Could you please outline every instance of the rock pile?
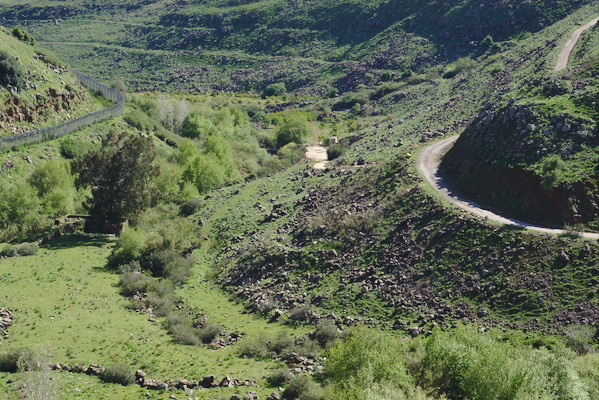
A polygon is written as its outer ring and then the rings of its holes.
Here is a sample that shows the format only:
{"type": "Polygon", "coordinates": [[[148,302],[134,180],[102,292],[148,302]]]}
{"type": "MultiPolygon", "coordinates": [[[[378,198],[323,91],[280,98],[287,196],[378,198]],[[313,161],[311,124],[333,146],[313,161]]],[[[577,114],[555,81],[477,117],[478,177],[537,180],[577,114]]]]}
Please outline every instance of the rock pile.
{"type": "Polygon", "coordinates": [[[0,338],[4,338],[8,336],[8,329],[12,324],[14,320],[14,316],[11,311],[11,310],[4,308],[0,308],[0,338]]]}
{"type": "MultiPolygon", "coordinates": [[[[141,370],[137,370],[135,374],[135,382],[140,386],[147,389],[156,390],[167,390],[173,388],[182,390],[189,393],[195,389],[200,390],[221,387],[250,387],[257,385],[249,380],[241,380],[227,376],[219,380],[213,375],[206,375],[200,380],[195,380],[181,379],[177,380],[169,379],[162,381],[148,378],[146,373],[141,370]]],[[[74,373],[83,373],[94,376],[101,376],[106,368],[96,364],[91,364],[86,368],[78,364],[71,366],[65,363],[54,363],[50,365],[52,370],[69,372],[74,373]]],[[[255,399],[259,399],[256,395],[255,399]]]]}

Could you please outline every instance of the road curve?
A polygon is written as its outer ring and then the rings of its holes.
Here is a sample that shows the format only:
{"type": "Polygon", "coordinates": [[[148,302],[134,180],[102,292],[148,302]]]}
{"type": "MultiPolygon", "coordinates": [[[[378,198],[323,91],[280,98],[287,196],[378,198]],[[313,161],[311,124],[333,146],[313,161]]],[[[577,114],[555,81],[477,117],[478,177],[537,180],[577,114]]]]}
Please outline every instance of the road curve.
{"type": "MultiPolygon", "coordinates": [[[[544,227],[505,217],[485,209],[476,203],[458,194],[444,178],[440,176],[438,171],[442,156],[446,153],[459,137],[459,134],[436,142],[422,149],[417,157],[417,165],[420,173],[436,191],[449,201],[459,207],[473,214],[502,224],[520,227],[520,228],[550,234],[565,234],[565,230],[544,227]]],[[[599,239],[599,233],[587,232],[582,232],[579,236],[590,239],[599,239]]]]}
{"type": "Polygon", "coordinates": [[[599,21],[599,17],[598,17],[573,32],[572,36],[568,40],[565,44],[560,53],[555,67],[555,71],[559,71],[567,67],[571,53],[573,49],[577,43],[582,33],[586,30],[594,26],[599,21]]]}

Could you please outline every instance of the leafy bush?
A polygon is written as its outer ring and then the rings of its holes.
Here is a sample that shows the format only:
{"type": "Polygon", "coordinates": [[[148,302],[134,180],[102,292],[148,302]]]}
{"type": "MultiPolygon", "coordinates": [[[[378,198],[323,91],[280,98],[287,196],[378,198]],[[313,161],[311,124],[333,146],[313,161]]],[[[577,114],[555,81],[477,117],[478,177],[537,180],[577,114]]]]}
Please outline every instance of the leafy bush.
{"type": "Polygon", "coordinates": [[[318,385],[315,384],[310,377],[301,375],[303,376],[298,376],[292,379],[287,387],[284,391],[282,395],[284,399],[291,400],[297,399],[302,400],[316,400],[323,399],[323,394],[322,396],[321,390],[318,385]]]}
{"type": "Polygon", "coordinates": [[[346,339],[337,341],[327,354],[326,373],[331,382],[330,392],[338,399],[356,400],[368,398],[368,392],[383,387],[388,391],[400,393],[404,391],[413,391],[415,387],[414,383],[403,361],[402,354],[406,354],[406,346],[398,339],[378,331],[361,328],[355,330],[346,339]]]}
{"type": "Polygon", "coordinates": [[[155,276],[164,277],[172,281],[176,286],[185,282],[189,275],[193,264],[193,260],[184,258],[174,250],[167,249],[154,251],[146,255],[142,261],[142,266],[150,271],[155,276]]]}
{"type": "Polygon", "coordinates": [[[146,236],[140,232],[133,228],[129,228],[122,233],[116,245],[113,249],[108,260],[108,264],[113,267],[129,263],[140,258],[140,257],[146,248],[146,236]]]}
{"type": "Polygon", "coordinates": [[[387,83],[382,85],[378,88],[372,93],[370,95],[370,100],[377,100],[381,98],[390,93],[392,93],[400,89],[405,86],[405,84],[397,83],[387,83]]]}
{"type": "Polygon", "coordinates": [[[170,332],[177,342],[188,345],[199,346],[202,342],[198,336],[198,330],[190,326],[182,324],[176,324],[174,325],[170,325],[170,332]]]}
{"type": "Polygon", "coordinates": [[[278,150],[290,143],[295,143],[302,144],[305,138],[309,135],[310,131],[308,124],[304,119],[298,116],[289,116],[278,129],[276,135],[276,143],[278,150]]]}
{"type": "Polygon", "coordinates": [[[123,118],[130,126],[134,127],[143,132],[148,133],[155,132],[161,129],[160,124],[145,113],[141,111],[137,110],[133,110],[126,113],[123,118]]]}
{"type": "Polygon", "coordinates": [[[179,210],[180,215],[185,216],[190,216],[194,214],[200,210],[203,205],[203,203],[201,199],[197,197],[195,197],[188,200],[180,206],[180,212],[179,210]]]}
{"type": "Polygon", "coordinates": [[[121,293],[126,296],[130,296],[134,295],[138,293],[145,293],[151,290],[152,282],[151,278],[139,272],[128,272],[120,275],[119,285],[121,289],[121,293]]]}
{"type": "Polygon", "coordinates": [[[545,348],[535,349],[506,342],[500,342],[477,331],[475,327],[460,327],[448,332],[435,331],[426,345],[426,355],[424,361],[424,369],[430,374],[433,385],[438,387],[450,397],[473,398],[484,400],[509,399],[591,399],[583,383],[577,373],[571,360],[572,355],[565,351],[555,350],[551,352],[545,348]]]}
{"type": "Polygon", "coordinates": [[[208,324],[200,331],[199,336],[200,338],[202,343],[207,344],[211,343],[213,340],[223,332],[223,327],[218,325],[210,324],[208,324]]]}
{"type": "Polygon", "coordinates": [[[274,371],[267,379],[269,384],[277,387],[282,386],[290,382],[294,375],[290,371],[290,370],[286,368],[282,368],[274,371]]]}
{"type": "Polygon", "coordinates": [[[97,147],[90,142],[76,139],[68,137],[70,138],[66,138],[60,142],[60,150],[62,155],[66,158],[71,159],[75,159],[83,157],[86,153],[97,147]]]}
{"type": "Polygon", "coordinates": [[[25,30],[18,27],[16,27],[11,31],[12,35],[21,41],[33,46],[35,44],[35,40],[34,36],[30,34],[26,31],[25,30]]]}
{"type": "Polygon", "coordinates": [[[287,144],[279,149],[277,155],[281,160],[285,160],[292,164],[296,164],[304,158],[306,153],[306,149],[304,145],[292,142],[287,144]]]}
{"type": "Polygon", "coordinates": [[[334,104],[333,109],[338,111],[348,109],[352,107],[357,104],[361,105],[360,106],[368,103],[368,99],[365,94],[357,94],[349,94],[345,95],[338,101],[334,104]]]}
{"type": "Polygon", "coordinates": [[[0,354],[0,371],[13,373],[18,371],[19,367],[19,361],[22,356],[30,350],[24,349],[19,349],[8,352],[0,354]]]}
{"type": "Polygon", "coordinates": [[[333,87],[328,87],[326,91],[325,97],[330,98],[338,97],[339,91],[337,88],[333,87]]]}
{"type": "Polygon", "coordinates": [[[340,157],[342,155],[349,149],[349,145],[348,145],[344,143],[340,143],[336,144],[332,144],[327,150],[327,156],[329,160],[333,160],[340,157]]]}
{"type": "Polygon", "coordinates": [[[459,73],[464,72],[473,68],[477,66],[477,62],[469,58],[464,57],[459,59],[450,65],[442,77],[447,79],[452,78],[459,74],[459,73]]]}
{"type": "Polygon", "coordinates": [[[313,334],[313,339],[317,341],[321,347],[326,348],[330,348],[334,343],[340,336],[340,333],[336,325],[331,322],[324,322],[316,325],[316,328],[313,334]]]}
{"type": "Polygon", "coordinates": [[[130,367],[120,363],[115,363],[107,367],[100,376],[100,379],[104,381],[104,382],[121,384],[122,385],[127,386],[134,383],[135,379],[134,374],[130,367]]]}
{"type": "Polygon", "coordinates": [[[275,83],[267,86],[263,91],[261,96],[263,98],[275,96],[279,96],[286,92],[288,90],[287,89],[284,83],[275,83]]]}
{"type": "Polygon", "coordinates": [[[541,166],[541,171],[540,175],[542,182],[543,186],[548,189],[558,187],[564,180],[564,172],[566,169],[566,165],[564,161],[557,155],[551,155],[542,160],[541,166]]]}
{"type": "Polygon", "coordinates": [[[266,344],[266,340],[261,337],[251,340],[245,340],[240,344],[239,349],[239,355],[242,357],[254,358],[259,359],[269,358],[270,354],[269,350],[266,344]]]}
{"type": "Polygon", "coordinates": [[[13,87],[20,91],[25,88],[27,79],[25,71],[19,64],[16,58],[3,51],[0,51],[0,84],[5,87],[13,87]]]}
{"type": "Polygon", "coordinates": [[[0,251],[0,256],[10,257],[23,256],[29,256],[37,254],[39,247],[37,243],[24,243],[16,245],[10,245],[5,248],[1,253],[0,251]]]}
{"type": "Polygon", "coordinates": [[[250,105],[246,110],[247,113],[249,118],[254,122],[264,122],[266,118],[266,113],[264,109],[256,105],[250,105]]]}

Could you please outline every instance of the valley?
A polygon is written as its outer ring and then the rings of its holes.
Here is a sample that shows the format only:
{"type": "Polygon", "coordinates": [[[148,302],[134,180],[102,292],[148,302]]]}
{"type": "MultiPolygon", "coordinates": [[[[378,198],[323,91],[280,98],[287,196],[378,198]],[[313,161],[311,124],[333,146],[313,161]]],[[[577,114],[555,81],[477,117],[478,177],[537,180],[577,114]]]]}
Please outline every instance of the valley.
{"type": "Polygon", "coordinates": [[[61,137],[45,135],[35,144],[5,146],[0,153],[0,357],[0,399],[223,399],[227,400],[514,399],[593,399],[599,397],[599,142],[597,98],[599,91],[599,7],[592,1],[536,0],[532,2],[469,0],[463,2],[222,0],[36,1],[0,4],[0,66],[12,80],[1,81],[0,140],[115,106],[105,96],[80,85],[71,70],[83,71],[127,98],[122,111],[61,137]]]}

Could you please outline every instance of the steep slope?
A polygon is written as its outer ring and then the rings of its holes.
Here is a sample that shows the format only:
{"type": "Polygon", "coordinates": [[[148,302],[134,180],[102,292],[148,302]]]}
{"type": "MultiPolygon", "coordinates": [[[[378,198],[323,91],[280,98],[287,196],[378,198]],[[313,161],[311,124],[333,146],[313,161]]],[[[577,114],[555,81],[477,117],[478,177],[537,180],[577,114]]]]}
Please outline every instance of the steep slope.
{"type": "Polygon", "coordinates": [[[71,73],[49,52],[37,46],[33,46],[34,39],[25,32],[19,31],[25,38],[21,40],[8,30],[0,27],[0,58],[3,68],[3,82],[0,82],[0,136],[5,136],[20,132],[53,124],[80,116],[102,107],[105,103],[91,96],[89,92],[79,84],[75,75],[71,73]]]}
{"type": "Polygon", "coordinates": [[[443,161],[442,169],[455,183],[457,188],[477,200],[517,218],[558,226],[582,224],[595,228],[599,228],[599,128],[596,122],[599,116],[596,100],[599,86],[597,42],[599,38],[599,30],[596,26],[584,34],[570,70],[564,79],[550,72],[526,81],[524,87],[509,101],[486,104],[443,161]]]}

